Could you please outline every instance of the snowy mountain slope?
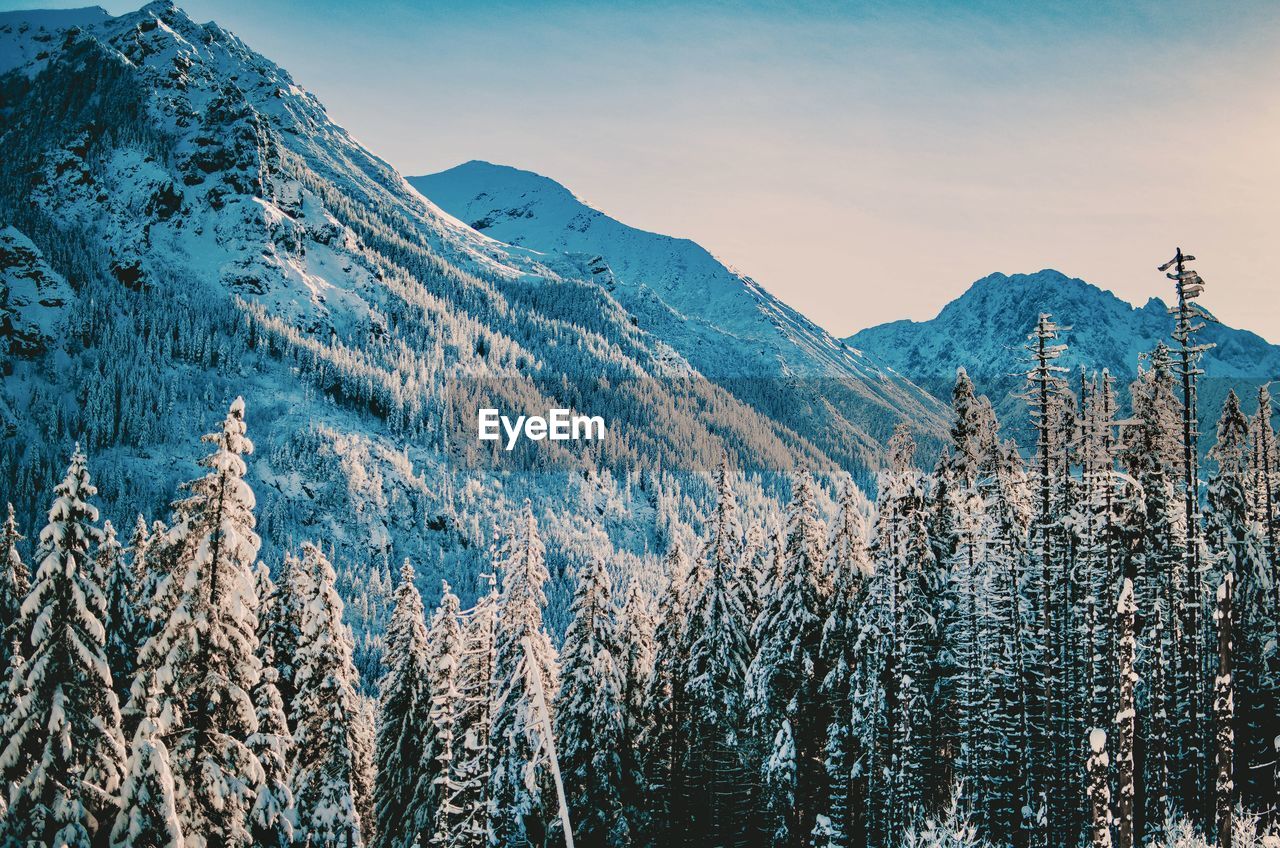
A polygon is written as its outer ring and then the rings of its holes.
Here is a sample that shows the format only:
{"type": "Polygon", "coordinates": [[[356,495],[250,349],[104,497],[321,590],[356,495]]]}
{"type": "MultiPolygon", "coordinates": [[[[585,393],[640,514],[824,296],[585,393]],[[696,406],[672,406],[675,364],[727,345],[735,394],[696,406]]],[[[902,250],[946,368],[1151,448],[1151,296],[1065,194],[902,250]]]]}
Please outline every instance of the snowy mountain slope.
{"type": "Polygon", "coordinates": [[[12,371],[11,357],[29,359],[43,354],[54,342],[66,306],[74,297],[68,283],[49,267],[36,247],[15,228],[0,229],[0,374],[12,371]]]}
{"type": "Polygon", "coordinates": [[[0,441],[0,498],[13,500],[26,527],[36,520],[75,440],[87,447],[107,517],[128,528],[138,508],[159,519],[178,482],[195,476],[200,434],[221,419],[231,398],[244,394],[255,452],[251,466],[267,560],[277,561],[281,548],[311,537],[335,546],[346,587],[361,585],[366,607],[350,607],[357,633],[374,640],[393,565],[413,557],[430,598],[444,576],[465,596],[475,593],[493,534],[523,497],[531,497],[546,531],[555,575],[603,547],[617,563],[636,562],[697,524],[709,470],[724,450],[753,477],[742,493],[748,510],[767,511],[784,474],[801,464],[833,478],[839,465],[809,440],[702,377],[671,345],[644,331],[598,281],[586,257],[542,254],[494,241],[442,212],[328,118],[319,102],[275,65],[214,24],[197,24],[170,3],[157,2],[133,13],[55,32],[7,20],[21,62],[0,79],[0,221],[13,244],[0,274],[20,281],[33,262],[72,293],[46,334],[48,348],[15,359],[0,388],[6,437],[0,441]],[[523,413],[564,405],[606,417],[611,436],[599,445],[524,447],[506,456],[474,441],[474,410],[482,403],[523,413]]]}
{"type": "Polygon", "coordinates": [[[668,343],[699,370],[766,414],[803,433],[825,451],[853,463],[873,463],[894,424],[905,419],[928,435],[943,430],[945,414],[933,397],[835,339],[752,280],[727,266],[695,242],[632,228],[587,205],[559,183],[535,173],[474,160],[438,174],[409,178],[409,182],[442,208],[486,234],[507,243],[529,247],[544,255],[584,255],[609,290],[636,319],[639,327],[668,343]]]}
{"type": "MultiPolygon", "coordinates": [[[[1020,346],[1041,312],[1050,312],[1059,324],[1071,327],[1061,339],[1069,346],[1061,362],[1068,367],[1107,368],[1124,385],[1135,372],[1141,355],[1153,349],[1160,339],[1168,342],[1173,320],[1164,301],[1154,297],[1138,309],[1106,290],[1050,269],[1027,275],[994,274],[975,282],[965,294],[946,305],[936,317],[924,322],[897,321],[860,331],[846,340],[943,398],[949,396],[957,365],[965,367],[983,390],[991,395],[1006,416],[1021,414],[1021,407],[1011,396],[1022,389],[1018,374],[1024,352],[1020,346]]],[[[1202,341],[1217,345],[1204,356],[1201,401],[1202,417],[1215,421],[1228,388],[1235,387],[1249,407],[1256,385],[1280,378],[1280,348],[1245,330],[1210,322],[1200,335],[1202,341]]],[[[1212,308],[1212,280],[1203,305],[1212,308]]],[[[1202,432],[1208,439],[1213,428],[1202,426],[1202,432]]],[[[1163,280],[1153,273],[1153,285],[1163,280]]]]}

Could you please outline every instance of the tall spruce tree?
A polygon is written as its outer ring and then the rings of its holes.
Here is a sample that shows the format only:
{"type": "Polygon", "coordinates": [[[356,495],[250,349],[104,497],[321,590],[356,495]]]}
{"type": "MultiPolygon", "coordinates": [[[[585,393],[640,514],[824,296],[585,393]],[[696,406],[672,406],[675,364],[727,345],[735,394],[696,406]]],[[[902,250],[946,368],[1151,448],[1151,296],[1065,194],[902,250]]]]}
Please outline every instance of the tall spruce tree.
{"type": "Polygon", "coordinates": [[[7,514],[3,525],[0,529],[0,660],[7,669],[11,658],[10,652],[15,635],[15,626],[20,616],[21,606],[30,588],[30,573],[22,559],[18,546],[24,538],[19,532],[12,504],[7,504],[7,514]]]}
{"type": "Polygon", "coordinates": [[[541,843],[558,806],[552,775],[550,726],[554,726],[554,706],[548,701],[559,690],[557,657],[542,617],[547,602],[544,587],[549,578],[544,551],[530,504],[526,500],[499,554],[497,564],[502,576],[502,593],[499,605],[494,675],[496,698],[491,737],[494,750],[490,792],[493,805],[492,832],[499,845],[541,843]]]}
{"type": "MultiPolygon", "coordinates": [[[[1277,702],[1277,682],[1268,667],[1274,634],[1271,576],[1266,560],[1265,543],[1259,524],[1249,516],[1249,427],[1234,391],[1228,393],[1218,425],[1216,442],[1208,456],[1213,469],[1208,483],[1205,538],[1213,570],[1222,578],[1232,575],[1227,611],[1235,623],[1235,632],[1225,635],[1233,644],[1232,656],[1226,657],[1232,688],[1233,733],[1238,727],[1240,743],[1234,746],[1237,759],[1232,765],[1242,797],[1253,807],[1267,807],[1273,802],[1273,769],[1267,767],[1273,760],[1277,702]]],[[[1215,620],[1215,630],[1219,652],[1223,645],[1222,621],[1215,620]]],[[[1221,738],[1221,728],[1216,728],[1214,738],[1221,738]]],[[[1220,722],[1219,710],[1215,709],[1215,723],[1220,722]]]]}
{"type": "Polygon", "coordinates": [[[263,778],[261,765],[247,742],[258,727],[251,694],[259,682],[255,564],[260,542],[254,530],[254,494],[244,479],[247,470],[244,458],[254,447],[245,435],[244,402],[237,397],[218,431],[204,437],[214,450],[200,462],[208,473],[185,486],[189,495],[174,507],[179,520],[178,563],[159,588],[157,594],[173,597],[173,605],[163,625],[142,648],[131,695],[136,707],[154,694],[160,702],[160,727],[169,747],[179,819],[184,833],[201,835],[208,845],[240,845],[249,843],[248,814],[263,778]]]}
{"type": "Polygon", "coordinates": [[[103,526],[103,535],[95,560],[95,570],[106,600],[105,633],[105,651],[118,699],[122,702],[128,697],[133,677],[137,653],[140,646],[140,631],[135,610],[134,573],[127,562],[113,526],[108,520],[103,526]]]}
{"type": "Polygon", "coordinates": [[[813,831],[821,804],[821,792],[826,780],[821,765],[827,721],[819,691],[825,674],[820,648],[831,592],[827,570],[826,529],[818,513],[812,477],[805,471],[795,481],[785,532],[785,549],[778,584],[767,599],[755,631],[758,649],[745,678],[748,720],[757,741],[765,743],[761,780],[764,790],[758,804],[762,833],[776,845],[802,845],[813,831]]]}
{"type": "Polygon", "coordinates": [[[930,648],[936,637],[932,598],[938,588],[927,581],[934,572],[933,553],[927,534],[924,481],[913,463],[915,444],[908,430],[900,424],[890,442],[891,468],[881,477],[873,554],[876,565],[876,580],[882,584],[878,593],[885,643],[879,677],[884,712],[881,737],[877,744],[886,750],[882,758],[883,780],[873,820],[873,837],[888,845],[896,844],[913,825],[925,817],[925,803],[932,770],[940,765],[929,760],[932,751],[930,701],[936,670],[930,648]]]}
{"type": "Polygon", "coordinates": [[[420,777],[419,792],[422,813],[426,814],[419,829],[428,836],[428,843],[435,848],[443,848],[450,845],[464,811],[456,802],[461,790],[457,763],[458,719],[462,706],[459,684],[460,665],[465,649],[459,602],[446,581],[442,587],[441,601],[433,617],[428,638],[430,650],[427,692],[431,699],[428,713],[431,763],[420,777]]]}
{"type": "Polygon", "coordinates": [[[654,708],[651,700],[655,659],[654,637],[657,624],[653,608],[653,595],[644,588],[637,577],[633,576],[628,586],[624,603],[619,613],[621,696],[623,724],[623,737],[620,752],[624,813],[635,841],[640,841],[649,830],[647,798],[652,791],[647,779],[646,758],[654,739],[654,708]]]}
{"type": "Polygon", "coordinates": [[[431,696],[428,686],[429,673],[428,638],[423,602],[415,584],[415,571],[407,559],[401,570],[391,619],[388,625],[383,663],[387,670],[380,684],[379,719],[377,734],[377,756],[379,775],[374,791],[375,810],[378,823],[378,845],[382,848],[410,848],[418,842],[419,826],[431,814],[415,807],[419,783],[429,770],[429,756],[431,696]]]}
{"type": "Polygon", "coordinates": [[[866,537],[863,499],[851,481],[845,485],[827,549],[827,572],[832,578],[832,593],[822,630],[819,654],[825,674],[819,686],[827,720],[822,763],[825,774],[824,799],[813,826],[813,841],[820,848],[841,848],[862,844],[865,839],[867,776],[861,762],[864,752],[859,744],[861,737],[853,721],[853,705],[859,685],[855,675],[859,665],[859,619],[866,602],[866,589],[873,570],[866,537]]]}
{"type": "MultiPolygon", "coordinates": [[[[269,642],[263,638],[264,617],[259,617],[259,656],[262,669],[258,684],[252,694],[258,725],[257,731],[248,738],[248,745],[257,757],[263,769],[263,780],[259,786],[249,817],[253,844],[259,848],[285,848],[293,843],[293,822],[295,814],[292,791],[289,783],[290,767],[293,757],[293,740],[276,683],[278,674],[269,642]]],[[[277,594],[267,567],[261,563],[256,570],[256,587],[262,613],[268,617],[277,594]]]]}
{"type": "Polygon", "coordinates": [[[101,537],[97,509],[88,501],[97,493],[88,473],[86,456],[76,447],[63,481],[56,486],[47,524],[39,536],[38,566],[16,623],[28,658],[8,679],[10,712],[4,717],[0,772],[8,789],[8,810],[0,829],[0,844],[7,846],[52,845],[85,848],[104,841],[116,810],[126,757],[119,710],[104,650],[106,603],[92,569],[91,548],[101,537]]]}
{"type": "Polygon", "coordinates": [[[314,848],[360,848],[365,844],[361,809],[363,805],[357,733],[362,707],[356,688],[358,677],[352,660],[353,648],[350,630],[342,623],[343,604],[336,590],[336,574],[328,559],[315,544],[303,543],[295,574],[301,617],[295,702],[296,752],[292,783],[295,792],[297,840],[314,848]]]}
{"type": "Polygon", "coordinates": [[[577,844],[590,848],[625,845],[632,841],[632,824],[625,814],[624,801],[623,748],[626,737],[622,674],[618,661],[621,651],[610,575],[602,560],[597,558],[580,571],[561,652],[561,691],[557,703],[557,736],[577,844]]]}
{"type": "Polygon", "coordinates": [[[654,668],[649,699],[652,709],[652,742],[649,746],[644,766],[649,792],[647,805],[655,840],[675,845],[684,838],[683,823],[687,821],[688,811],[684,803],[689,795],[684,783],[690,714],[687,688],[688,620],[692,582],[692,564],[680,543],[675,541],[665,560],[666,586],[659,598],[657,624],[654,637],[655,645],[654,668]]]}
{"type": "Polygon", "coordinates": [[[455,737],[460,743],[457,773],[458,789],[453,802],[458,809],[458,820],[452,836],[453,848],[480,848],[487,845],[493,811],[489,790],[493,759],[492,740],[493,698],[498,597],[494,575],[488,574],[489,590],[477,600],[476,606],[470,611],[465,634],[465,646],[460,674],[461,704],[455,737]]]}
{"type": "Polygon", "coordinates": [[[694,575],[686,635],[688,647],[685,692],[689,700],[688,743],[680,784],[686,795],[682,802],[689,819],[679,825],[691,842],[711,847],[736,845],[742,838],[745,821],[745,790],[747,785],[740,734],[743,727],[742,692],[749,655],[750,635],[739,582],[743,538],[728,458],[723,457],[715,479],[717,502],[705,526],[706,537],[694,575]]]}

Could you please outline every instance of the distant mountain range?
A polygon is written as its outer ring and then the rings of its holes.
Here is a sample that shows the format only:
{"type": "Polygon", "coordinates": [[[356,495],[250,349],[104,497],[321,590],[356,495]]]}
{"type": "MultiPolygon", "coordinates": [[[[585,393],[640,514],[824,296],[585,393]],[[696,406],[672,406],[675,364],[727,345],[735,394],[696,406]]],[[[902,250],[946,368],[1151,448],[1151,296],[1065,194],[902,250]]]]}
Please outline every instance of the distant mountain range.
{"type": "MultiPolygon", "coordinates": [[[[1155,296],[1139,309],[1106,290],[1051,269],[1032,274],[993,274],[974,283],[963,295],[946,305],[935,318],[925,321],[896,321],[863,330],[845,339],[850,344],[943,399],[949,397],[957,366],[965,368],[984,392],[989,393],[1005,417],[1018,416],[1023,408],[1013,395],[1021,390],[1026,352],[1022,346],[1041,312],[1050,313],[1058,324],[1069,327],[1061,336],[1068,348],[1060,363],[1070,368],[1109,369],[1123,386],[1135,373],[1141,357],[1163,340],[1169,343],[1173,321],[1165,302],[1155,296]]],[[[1206,421],[1214,421],[1228,389],[1235,388],[1242,396],[1246,408],[1253,408],[1253,391],[1262,383],[1280,379],[1280,348],[1251,332],[1210,321],[1199,336],[1201,342],[1215,344],[1202,360],[1201,414],[1206,421]]],[[[1212,305],[1212,284],[1209,280],[1209,290],[1202,305],[1212,305]]],[[[1212,436],[1212,427],[1201,427],[1206,440],[1212,436]]],[[[1153,282],[1163,279],[1152,271],[1153,282]]]]}

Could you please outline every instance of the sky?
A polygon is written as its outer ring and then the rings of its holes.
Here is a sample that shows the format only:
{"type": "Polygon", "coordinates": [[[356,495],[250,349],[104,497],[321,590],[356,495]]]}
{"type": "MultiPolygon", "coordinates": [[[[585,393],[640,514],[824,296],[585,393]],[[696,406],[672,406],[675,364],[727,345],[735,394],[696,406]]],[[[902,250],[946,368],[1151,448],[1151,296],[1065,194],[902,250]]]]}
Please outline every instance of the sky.
{"type": "MultiPolygon", "coordinates": [[[[193,19],[214,20],[284,67],[363,143],[407,175],[432,173],[474,158],[530,169],[556,179],[597,208],[633,226],[693,239],[839,336],[895,318],[927,319],[979,277],[1054,268],[1102,286],[1137,304],[1172,291],[1157,267],[1180,246],[1196,255],[1207,286],[1202,302],[1224,321],[1280,342],[1280,304],[1272,274],[1280,214],[1280,4],[1271,2],[914,2],[822,3],[380,2],[322,0],[178,0],[193,19]]],[[[140,4],[110,0],[101,5],[115,15],[140,4]]],[[[0,0],[0,10],[34,5],[0,0]]]]}

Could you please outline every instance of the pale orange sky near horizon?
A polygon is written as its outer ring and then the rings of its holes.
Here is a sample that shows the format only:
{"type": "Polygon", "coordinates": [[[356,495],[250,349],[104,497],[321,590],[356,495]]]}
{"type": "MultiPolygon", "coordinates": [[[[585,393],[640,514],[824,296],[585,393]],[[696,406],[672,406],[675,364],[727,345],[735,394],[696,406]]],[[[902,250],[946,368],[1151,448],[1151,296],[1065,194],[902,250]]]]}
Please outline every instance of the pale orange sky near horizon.
{"type": "MultiPolygon", "coordinates": [[[[455,4],[194,0],[180,4],[197,20],[214,19],[291,72],[359,139],[406,174],[430,173],[476,158],[542,172],[624,223],[697,241],[839,336],[895,318],[927,319],[981,276],[1054,268],[1109,289],[1139,306],[1152,296],[1170,297],[1168,281],[1154,269],[1179,245],[1195,254],[1208,287],[1202,302],[1223,320],[1280,343],[1280,301],[1272,278],[1280,185],[1280,4],[921,2],[741,4],[491,3],[460,8],[455,4]]],[[[0,0],[0,8],[81,3],[0,0]]],[[[138,3],[105,2],[113,14],[138,3]]]]}

